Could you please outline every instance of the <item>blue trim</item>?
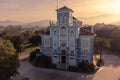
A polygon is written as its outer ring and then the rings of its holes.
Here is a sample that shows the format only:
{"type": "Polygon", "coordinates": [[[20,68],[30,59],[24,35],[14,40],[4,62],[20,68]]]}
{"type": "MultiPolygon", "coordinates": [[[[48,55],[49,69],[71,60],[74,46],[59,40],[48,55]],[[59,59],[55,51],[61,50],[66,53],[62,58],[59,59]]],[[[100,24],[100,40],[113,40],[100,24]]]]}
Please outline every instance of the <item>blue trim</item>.
{"type": "Polygon", "coordinates": [[[75,43],[74,48],[75,48],[74,53],[74,57],[77,58],[76,47],[76,29],[74,27],[74,45],[75,43]]]}
{"type": "Polygon", "coordinates": [[[79,37],[78,40],[78,57],[82,56],[81,55],[81,37],[79,37]]]}
{"type": "Polygon", "coordinates": [[[70,29],[69,27],[68,34],[68,53],[70,56],[70,29]]]}
{"type": "Polygon", "coordinates": [[[91,35],[90,42],[90,57],[94,56],[93,55],[93,39],[91,35]]]}
{"type": "Polygon", "coordinates": [[[69,59],[76,59],[74,57],[70,57],[69,59]]]}

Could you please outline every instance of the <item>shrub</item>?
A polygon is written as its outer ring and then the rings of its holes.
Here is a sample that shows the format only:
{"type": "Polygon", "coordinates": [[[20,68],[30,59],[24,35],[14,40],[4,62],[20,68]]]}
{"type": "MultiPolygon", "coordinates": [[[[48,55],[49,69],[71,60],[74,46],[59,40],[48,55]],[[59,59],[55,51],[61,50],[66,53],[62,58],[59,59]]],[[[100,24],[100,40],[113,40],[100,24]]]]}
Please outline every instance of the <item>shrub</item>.
{"type": "Polygon", "coordinates": [[[29,58],[30,62],[34,61],[36,58],[36,54],[40,54],[40,49],[36,49],[36,50],[31,52],[29,58]]]}
{"type": "Polygon", "coordinates": [[[81,61],[83,62],[79,63],[79,67],[81,71],[86,72],[94,72],[95,70],[95,65],[92,63],[88,63],[81,61]]]}
{"type": "Polygon", "coordinates": [[[73,66],[69,66],[68,69],[68,71],[79,72],[79,69],[77,67],[73,66]]]}
{"type": "Polygon", "coordinates": [[[38,67],[44,67],[49,68],[51,66],[52,60],[51,62],[51,57],[43,55],[39,56],[38,55],[34,62],[34,65],[38,67]]]}

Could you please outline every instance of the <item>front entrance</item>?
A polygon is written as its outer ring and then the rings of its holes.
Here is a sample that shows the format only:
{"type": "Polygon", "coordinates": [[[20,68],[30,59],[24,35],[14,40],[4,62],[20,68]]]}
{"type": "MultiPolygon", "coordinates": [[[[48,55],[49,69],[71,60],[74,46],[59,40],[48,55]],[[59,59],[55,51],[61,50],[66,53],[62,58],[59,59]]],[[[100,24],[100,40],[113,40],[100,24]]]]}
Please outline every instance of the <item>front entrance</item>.
{"type": "Polygon", "coordinates": [[[66,63],[66,56],[62,56],[61,58],[61,62],[64,63],[66,63]]]}
{"type": "Polygon", "coordinates": [[[57,68],[59,69],[63,69],[67,70],[68,66],[67,61],[67,54],[65,50],[62,50],[61,53],[60,57],[59,60],[60,58],[60,63],[57,64],[57,68]]]}

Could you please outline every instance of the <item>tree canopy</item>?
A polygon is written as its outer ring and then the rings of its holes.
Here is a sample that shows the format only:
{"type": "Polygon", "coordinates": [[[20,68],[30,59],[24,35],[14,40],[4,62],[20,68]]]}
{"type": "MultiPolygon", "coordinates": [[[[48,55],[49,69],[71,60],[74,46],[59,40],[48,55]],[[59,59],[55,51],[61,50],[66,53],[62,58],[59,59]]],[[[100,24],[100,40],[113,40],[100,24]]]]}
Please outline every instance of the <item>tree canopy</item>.
{"type": "Polygon", "coordinates": [[[13,74],[15,74],[13,73],[17,71],[16,70],[19,65],[19,61],[17,56],[15,52],[16,51],[13,46],[13,44],[9,41],[11,40],[4,40],[0,38],[0,80],[7,80],[7,78],[13,74]]]}
{"type": "Polygon", "coordinates": [[[120,52],[120,28],[116,28],[118,29],[115,29],[112,33],[111,46],[112,51],[115,51],[120,52]]]}

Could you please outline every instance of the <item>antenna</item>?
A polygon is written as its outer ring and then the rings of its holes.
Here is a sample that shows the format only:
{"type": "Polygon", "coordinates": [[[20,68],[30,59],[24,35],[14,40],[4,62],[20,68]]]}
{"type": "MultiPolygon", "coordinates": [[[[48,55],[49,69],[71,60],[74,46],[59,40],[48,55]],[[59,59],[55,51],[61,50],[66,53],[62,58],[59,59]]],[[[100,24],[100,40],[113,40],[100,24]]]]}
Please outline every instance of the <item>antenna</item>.
{"type": "Polygon", "coordinates": [[[67,2],[69,2],[67,0],[63,0],[63,1],[62,5],[65,6],[67,6],[67,2]]]}
{"type": "Polygon", "coordinates": [[[67,0],[65,0],[65,2],[64,6],[67,6],[67,0]]]}
{"type": "Polygon", "coordinates": [[[58,0],[57,1],[57,10],[58,8],[58,0]]]}

